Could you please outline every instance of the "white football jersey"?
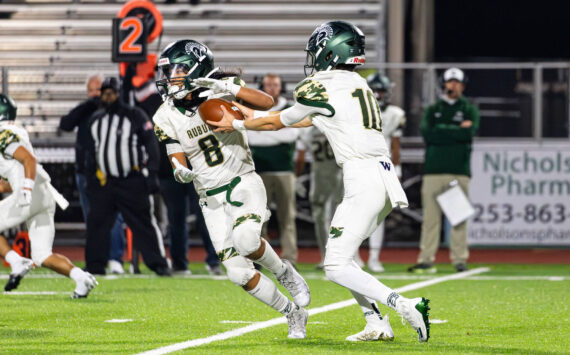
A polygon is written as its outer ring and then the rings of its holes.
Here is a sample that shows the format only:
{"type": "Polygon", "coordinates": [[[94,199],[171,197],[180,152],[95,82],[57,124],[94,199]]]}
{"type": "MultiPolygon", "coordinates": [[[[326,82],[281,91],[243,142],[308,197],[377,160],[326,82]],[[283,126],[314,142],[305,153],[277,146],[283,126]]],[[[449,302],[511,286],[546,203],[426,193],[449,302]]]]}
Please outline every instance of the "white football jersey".
{"type": "Polygon", "coordinates": [[[388,149],[391,150],[391,137],[402,137],[402,128],[404,127],[406,119],[404,111],[400,107],[393,105],[388,105],[381,111],[382,123],[382,132],[384,136],[388,149]]]}
{"type": "MultiPolygon", "coordinates": [[[[160,141],[166,143],[168,154],[183,152],[190,162],[192,169],[197,175],[194,181],[197,192],[202,196],[206,191],[228,183],[234,178],[255,170],[245,131],[236,131],[229,133],[215,133],[201,118],[198,112],[194,113],[178,109],[170,99],[161,105],[153,117],[155,133],[160,141]]],[[[223,97],[228,101],[235,100],[234,96],[223,97]]]]}
{"type": "Polygon", "coordinates": [[[328,171],[335,171],[339,170],[335,160],[334,152],[325,135],[319,130],[313,126],[311,127],[303,128],[298,143],[298,148],[310,152],[312,160],[312,169],[325,169],[328,171]]]}
{"type": "Polygon", "coordinates": [[[14,191],[20,187],[24,179],[24,166],[12,157],[15,151],[18,147],[22,146],[28,150],[31,154],[34,154],[33,150],[27,131],[23,128],[8,122],[0,122],[0,176],[6,179],[10,184],[14,191]]]}
{"type": "Polygon", "coordinates": [[[380,109],[376,100],[365,79],[356,73],[342,70],[331,70],[318,72],[302,81],[295,89],[295,101],[310,110],[311,107],[328,110],[329,115],[317,114],[311,115],[312,122],[320,131],[324,133],[333,149],[337,164],[342,167],[347,160],[358,159],[366,159],[381,156],[389,156],[389,151],[382,133],[382,123],[380,109]]]}

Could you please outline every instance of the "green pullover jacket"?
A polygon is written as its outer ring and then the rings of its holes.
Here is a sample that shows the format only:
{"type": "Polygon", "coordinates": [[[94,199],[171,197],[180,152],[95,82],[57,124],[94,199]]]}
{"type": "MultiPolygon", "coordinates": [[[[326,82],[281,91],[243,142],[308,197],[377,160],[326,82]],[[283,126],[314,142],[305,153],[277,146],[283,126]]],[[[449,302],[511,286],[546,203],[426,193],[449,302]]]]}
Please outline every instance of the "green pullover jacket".
{"type": "Polygon", "coordinates": [[[426,145],[425,155],[424,174],[451,174],[471,176],[470,160],[472,140],[479,126],[480,118],[478,109],[464,97],[460,97],[453,105],[441,99],[426,109],[421,122],[420,129],[426,145]],[[468,128],[461,128],[460,123],[466,120],[472,121],[472,126],[468,128]]]}

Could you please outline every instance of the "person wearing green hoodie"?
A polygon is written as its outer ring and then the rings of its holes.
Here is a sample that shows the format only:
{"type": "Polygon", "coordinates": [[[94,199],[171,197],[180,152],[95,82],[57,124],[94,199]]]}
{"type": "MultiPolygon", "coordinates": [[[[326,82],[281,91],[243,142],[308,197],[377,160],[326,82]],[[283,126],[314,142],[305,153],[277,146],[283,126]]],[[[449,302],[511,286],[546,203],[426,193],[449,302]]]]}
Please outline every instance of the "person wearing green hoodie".
{"type": "MultiPolygon", "coordinates": [[[[423,221],[421,230],[420,251],[417,261],[417,265],[410,267],[407,271],[418,273],[433,273],[437,271],[434,265],[435,257],[439,244],[441,229],[442,212],[436,200],[437,196],[449,188],[452,181],[456,181],[467,196],[471,173],[470,168],[470,159],[473,138],[479,126],[480,117],[477,107],[469,103],[463,95],[467,78],[459,68],[450,68],[444,72],[443,77],[444,93],[438,101],[425,110],[420,127],[426,145],[423,182],[421,191],[423,210],[423,221]]],[[[450,238],[450,258],[457,272],[467,271],[467,261],[469,254],[467,242],[467,222],[463,222],[452,228],[450,238]]]]}

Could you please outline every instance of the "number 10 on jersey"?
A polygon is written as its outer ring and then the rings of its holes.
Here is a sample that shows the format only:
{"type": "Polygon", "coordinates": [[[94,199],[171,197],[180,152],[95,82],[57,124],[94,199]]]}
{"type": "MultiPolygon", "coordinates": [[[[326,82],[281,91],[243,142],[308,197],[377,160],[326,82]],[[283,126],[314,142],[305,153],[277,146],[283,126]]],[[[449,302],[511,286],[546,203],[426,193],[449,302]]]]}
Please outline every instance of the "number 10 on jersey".
{"type": "Polygon", "coordinates": [[[366,129],[374,129],[382,132],[382,121],[379,107],[375,97],[370,90],[366,90],[360,89],[355,89],[352,93],[352,97],[357,98],[361,109],[363,124],[366,129]]]}

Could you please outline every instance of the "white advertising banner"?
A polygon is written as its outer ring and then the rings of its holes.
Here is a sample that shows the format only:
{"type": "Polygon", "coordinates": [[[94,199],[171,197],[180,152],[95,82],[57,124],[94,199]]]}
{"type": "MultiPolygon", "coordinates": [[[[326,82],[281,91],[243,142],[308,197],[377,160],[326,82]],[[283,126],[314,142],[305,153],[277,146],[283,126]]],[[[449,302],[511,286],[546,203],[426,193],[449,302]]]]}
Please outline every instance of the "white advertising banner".
{"type": "Polygon", "coordinates": [[[502,144],[492,143],[474,143],[471,159],[472,176],[469,195],[476,213],[469,223],[468,241],[470,245],[553,246],[570,246],[570,142],[563,143],[506,143],[502,144]]]}

